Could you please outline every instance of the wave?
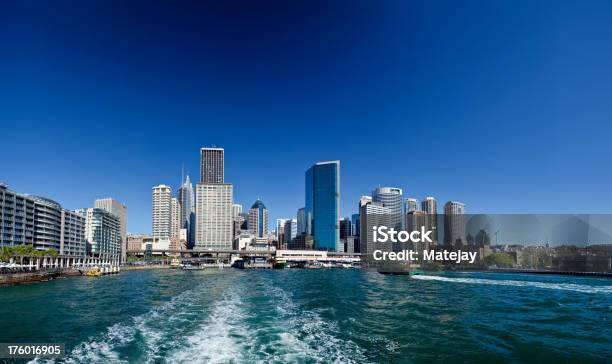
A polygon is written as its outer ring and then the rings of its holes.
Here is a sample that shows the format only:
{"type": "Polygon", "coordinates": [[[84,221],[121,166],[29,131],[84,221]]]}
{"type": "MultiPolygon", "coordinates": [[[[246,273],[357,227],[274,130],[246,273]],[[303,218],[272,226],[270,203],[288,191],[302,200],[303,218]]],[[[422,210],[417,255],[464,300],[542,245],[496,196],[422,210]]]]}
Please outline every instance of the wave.
{"type": "Polygon", "coordinates": [[[156,307],[146,313],[132,317],[130,322],[117,323],[109,327],[102,333],[78,344],[63,358],[56,360],[48,360],[34,359],[29,363],[50,363],[59,362],[72,364],[81,363],[128,363],[132,360],[122,360],[119,350],[137,341],[144,347],[144,363],[155,363],[160,357],[160,348],[176,345],[176,338],[171,334],[169,338],[165,326],[170,322],[184,320],[180,317],[185,314],[186,309],[194,305],[202,294],[201,289],[195,289],[183,292],[162,305],[156,307]]]}
{"type": "Polygon", "coordinates": [[[243,340],[241,338],[247,337],[248,331],[246,327],[242,322],[246,317],[239,294],[235,289],[231,289],[224,294],[222,299],[214,304],[211,311],[204,324],[200,326],[198,330],[184,339],[185,344],[178,347],[170,353],[167,361],[173,363],[225,363],[235,361],[242,353],[243,340]]]}
{"type": "Polygon", "coordinates": [[[476,284],[508,286],[523,287],[531,287],[545,289],[561,290],[595,294],[601,293],[608,294],[612,294],[612,286],[593,286],[569,283],[552,283],[528,281],[506,280],[499,280],[475,278],[458,278],[427,275],[416,275],[411,277],[412,279],[423,280],[430,280],[457,283],[476,284]]]}
{"type": "MultiPolygon", "coordinates": [[[[282,355],[277,355],[274,359],[284,362],[293,362],[301,359],[309,362],[326,363],[349,363],[366,362],[363,350],[353,341],[349,339],[339,339],[340,333],[336,323],[325,320],[314,310],[306,310],[295,303],[291,293],[284,289],[268,285],[264,290],[274,299],[278,327],[281,331],[279,344],[282,355]]],[[[346,332],[341,336],[346,336],[346,332]]]]}

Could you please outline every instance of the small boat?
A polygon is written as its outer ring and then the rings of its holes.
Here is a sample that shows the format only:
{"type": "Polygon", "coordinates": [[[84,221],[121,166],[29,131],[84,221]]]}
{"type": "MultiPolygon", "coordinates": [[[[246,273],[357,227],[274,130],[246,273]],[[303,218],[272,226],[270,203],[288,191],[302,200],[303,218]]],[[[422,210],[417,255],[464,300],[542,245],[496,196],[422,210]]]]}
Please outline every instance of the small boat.
{"type": "Polygon", "coordinates": [[[171,259],[170,268],[179,268],[181,267],[181,263],[180,259],[176,258],[171,259]]]}
{"type": "Polygon", "coordinates": [[[94,267],[94,268],[86,272],[85,275],[89,277],[98,277],[102,275],[102,273],[98,267],[94,267]]]}

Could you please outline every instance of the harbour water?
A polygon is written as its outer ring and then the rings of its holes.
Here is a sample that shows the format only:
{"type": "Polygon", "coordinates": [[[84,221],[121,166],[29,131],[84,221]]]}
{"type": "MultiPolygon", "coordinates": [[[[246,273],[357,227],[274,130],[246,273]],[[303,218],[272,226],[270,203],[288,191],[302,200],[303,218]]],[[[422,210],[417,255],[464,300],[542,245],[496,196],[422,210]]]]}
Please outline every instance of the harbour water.
{"type": "Polygon", "coordinates": [[[119,275],[96,278],[74,277],[42,283],[0,288],[0,342],[66,343],[67,356],[59,362],[82,363],[134,362],[139,363],[227,363],[273,362],[326,363],[425,363],[434,362],[457,363],[591,363],[608,362],[612,356],[612,281],[602,278],[495,273],[452,273],[418,276],[388,276],[369,271],[344,269],[242,271],[233,269],[189,271],[167,270],[127,271],[119,275]]]}

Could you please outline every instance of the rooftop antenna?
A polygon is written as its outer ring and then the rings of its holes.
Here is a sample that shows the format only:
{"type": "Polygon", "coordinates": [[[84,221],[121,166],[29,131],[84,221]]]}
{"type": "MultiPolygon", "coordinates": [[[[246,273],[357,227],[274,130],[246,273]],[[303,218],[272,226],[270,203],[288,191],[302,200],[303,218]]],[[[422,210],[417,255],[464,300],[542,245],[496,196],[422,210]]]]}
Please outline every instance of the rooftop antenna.
{"type": "Polygon", "coordinates": [[[182,162],[181,173],[181,187],[184,183],[184,162],[182,162]]]}

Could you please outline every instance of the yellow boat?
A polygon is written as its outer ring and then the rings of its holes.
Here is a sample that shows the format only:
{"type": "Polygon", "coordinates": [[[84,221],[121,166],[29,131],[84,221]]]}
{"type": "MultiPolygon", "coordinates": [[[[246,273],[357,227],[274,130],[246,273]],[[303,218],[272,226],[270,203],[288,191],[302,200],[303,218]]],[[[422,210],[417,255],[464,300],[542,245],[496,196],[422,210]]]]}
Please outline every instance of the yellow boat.
{"type": "Polygon", "coordinates": [[[91,277],[98,277],[102,275],[102,274],[99,268],[98,267],[94,267],[93,269],[85,273],[86,276],[91,277]]]}

